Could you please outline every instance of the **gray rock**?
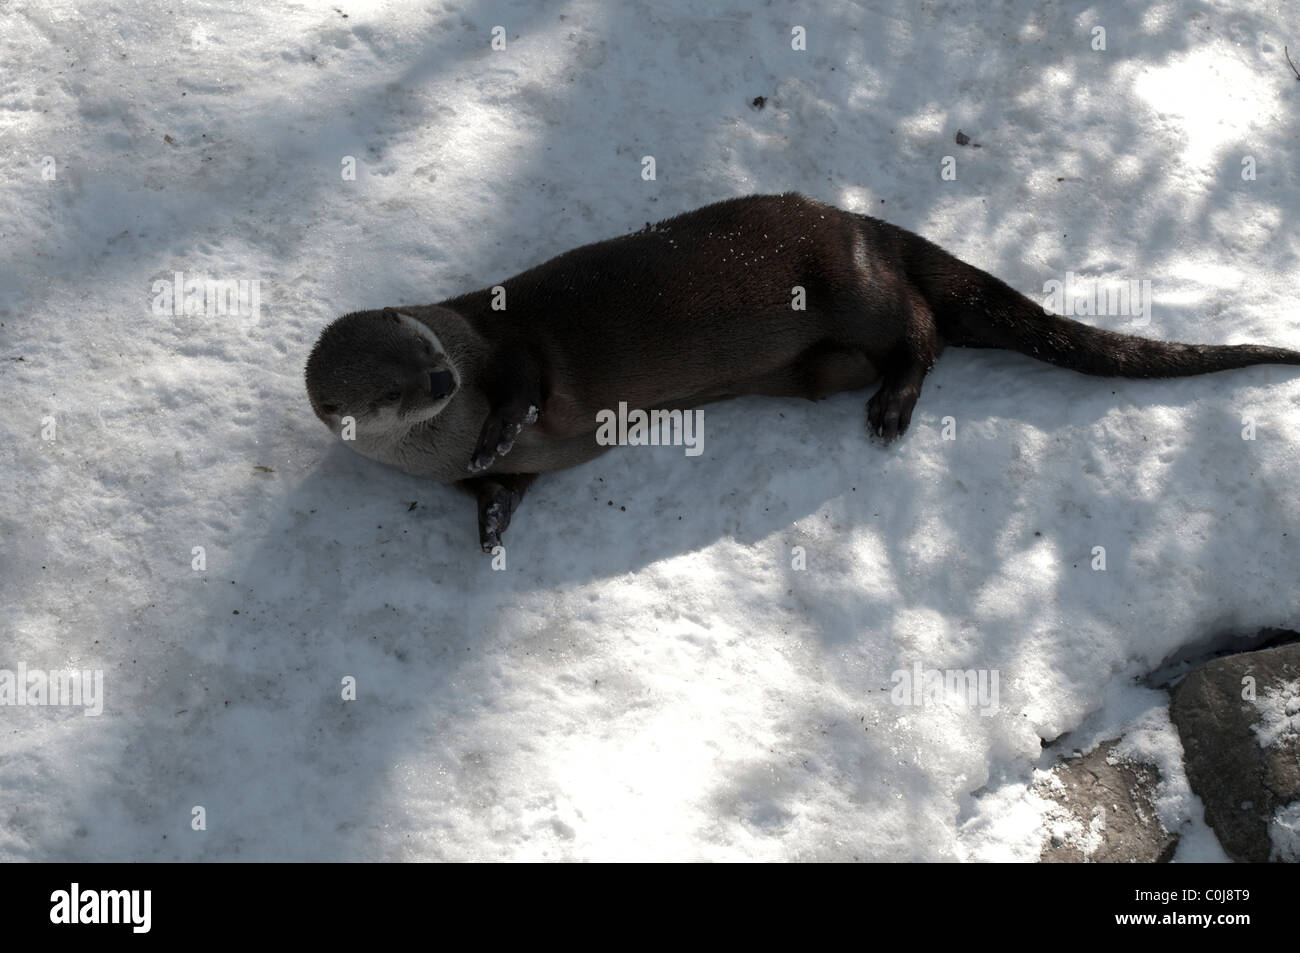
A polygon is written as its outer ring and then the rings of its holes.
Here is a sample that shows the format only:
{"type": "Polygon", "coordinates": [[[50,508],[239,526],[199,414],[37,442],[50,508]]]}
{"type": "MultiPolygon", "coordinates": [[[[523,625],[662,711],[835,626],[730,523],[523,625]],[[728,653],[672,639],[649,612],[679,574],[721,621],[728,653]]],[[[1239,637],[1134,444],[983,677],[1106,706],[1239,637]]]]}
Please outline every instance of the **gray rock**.
{"type": "Polygon", "coordinates": [[[1121,760],[1113,755],[1117,739],[1101,744],[1089,754],[1063,762],[1053,769],[1051,780],[1036,787],[1036,793],[1059,804],[1060,811],[1051,824],[1053,835],[1041,853],[1040,862],[1167,862],[1172,857],[1179,838],[1165,829],[1154,807],[1153,798],[1158,776],[1154,766],[1121,760]]]}
{"type": "Polygon", "coordinates": [[[1279,707],[1278,696],[1300,677],[1300,644],[1292,644],[1215,659],[1195,670],[1174,689],[1170,712],[1182,741],[1186,771],[1191,788],[1205,804],[1205,819],[1230,857],[1240,862],[1260,862],[1287,857],[1284,845],[1275,845],[1270,831],[1277,811],[1300,799],[1300,738],[1294,730],[1267,731],[1278,718],[1267,719],[1263,711],[1279,707]],[[1268,746],[1261,746],[1261,728],[1268,746]]]}

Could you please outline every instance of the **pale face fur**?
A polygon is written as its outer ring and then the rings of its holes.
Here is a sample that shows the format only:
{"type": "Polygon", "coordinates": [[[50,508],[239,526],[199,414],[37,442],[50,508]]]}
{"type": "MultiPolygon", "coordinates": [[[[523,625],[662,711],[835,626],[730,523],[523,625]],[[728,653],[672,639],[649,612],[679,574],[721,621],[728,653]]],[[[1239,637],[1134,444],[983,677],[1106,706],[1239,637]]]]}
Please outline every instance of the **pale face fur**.
{"type": "Polygon", "coordinates": [[[348,417],[355,421],[356,437],[365,443],[383,444],[400,440],[412,428],[439,415],[460,389],[460,374],[437,335],[421,321],[391,309],[350,314],[338,319],[323,332],[308,361],[306,372],[308,392],[315,413],[338,435],[348,417]]]}

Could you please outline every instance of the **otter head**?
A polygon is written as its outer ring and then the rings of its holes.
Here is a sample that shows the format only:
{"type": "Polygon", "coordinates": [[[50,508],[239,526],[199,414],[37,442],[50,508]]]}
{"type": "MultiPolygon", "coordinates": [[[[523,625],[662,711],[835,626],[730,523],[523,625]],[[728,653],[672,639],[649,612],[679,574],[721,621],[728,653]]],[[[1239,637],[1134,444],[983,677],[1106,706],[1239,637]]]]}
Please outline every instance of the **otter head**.
{"type": "Polygon", "coordinates": [[[324,329],[309,357],[306,368],[306,383],[310,401],[318,417],[337,434],[346,416],[355,419],[358,436],[381,441],[398,439],[414,426],[438,415],[456,395],[461,377],[436,334],[421,321],[388,307],[380,311],[355,312],[337,319],[324,329]]]}

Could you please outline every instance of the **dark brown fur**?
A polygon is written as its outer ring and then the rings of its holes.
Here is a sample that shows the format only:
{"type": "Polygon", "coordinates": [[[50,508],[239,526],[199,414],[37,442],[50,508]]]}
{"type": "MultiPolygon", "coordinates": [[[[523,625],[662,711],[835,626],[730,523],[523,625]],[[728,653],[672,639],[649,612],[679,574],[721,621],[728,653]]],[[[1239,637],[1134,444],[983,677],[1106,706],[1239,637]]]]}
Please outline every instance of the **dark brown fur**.
{"type": "MultiPolygon", "coordinates": [[[[452,429],[430,422],[410,431],[410,445],[439,465],[410,464],[408,449],[370,454],[413,471],[444,479],[453,460],[485,475],[462,481],[479,498],[482,543],[495,545],[524,489],[536,473],[576,464],[603,451],[594,445],[597,412],[625,403],[632,408],[683,408],[746,394],[819,398],[880,383],[867,408],[870,431],[888,441],[906,430],[924,378],[946,345],[1006,348],[1079,372],[1102,376],[1159,377],[1197,374],[1261,363],[1300,364],[1300,352],[1273,347],[1175,344],[1115,333],[1045,313],[1039,304],[905,229],[791,194],[732,199],[681,215],[629,235],[574,249],[503,282],[507,308],[492,310],[493,290],[483,289],[428,307],[401,309],[439,334],[470,342],[451,355],[463,388],[447,407],[470,415],[452,429]],[[791,309],[794,286],[805,288],[806,310],[791,309]],[[476,439],[466,439],[467,418],[483,421],[476,439]],[[530,427],[530,408],[540,411],[530,427]]],[[[308,366],[308,384],[315,406],[327,399],[326,373],[308,366]]],[[[326,346],[328,328],[312,357],[330,368],[347,358],[326,346]]],[[[369,321],[379,312],[361,312],[334,323],[369,321]]]]}

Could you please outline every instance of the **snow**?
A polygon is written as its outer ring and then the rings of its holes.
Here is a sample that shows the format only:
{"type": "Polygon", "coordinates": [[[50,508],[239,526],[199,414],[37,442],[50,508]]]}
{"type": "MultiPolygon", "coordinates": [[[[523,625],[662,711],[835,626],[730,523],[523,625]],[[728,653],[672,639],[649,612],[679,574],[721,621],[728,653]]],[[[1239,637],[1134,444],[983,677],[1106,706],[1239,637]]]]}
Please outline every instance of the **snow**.
{"type": "Polygon", "coordinates": [[[1293,744],[1300,733],[1300,680],[1293,680],[1265,687],[1262,696],[1254,699],[1254,705],[1260,716],[1260,722],[1253,727],[1261,748],[1268,749],[1283,744],[1293,744]]]}
{"type": "Polygon", "coordinates": [[[678,3],[113,3],[12,0],[0,7],[0,280],[3,668],[103,671],[103,714],[62,707],[0,708],[0,860],[379,859],[1036,859],[1051,809],[1030,790],[1049,738],[1139,723],[1142,746],[1167,770],[1158,808],[1185,838],[1177,859],[1210,859],[1218,849],[1177,766],[1177,738],[1139,677],[1208,633],[1296,624],[1300,378],[1282,366],[1162,382],[1092,380],[1003,352],[950,350],[928,378],[907,437],[886,450],[866,440],[863,393],[812,403],[749,399],[708,408],[705,454],[628,447],[534,485],[509,529],[504,573],[479,551],[472,501],[350,454],[310,413],[300,372],[318,330],[347,310],[435,301],[495,282],[570,248],[733,195],[795,190],[911,228],[1035,297],[1049,279],[1153,282],[1152,338],[1300,347],[1296,81],[1282,55],[1289,8],[1269,2],[960,6],[830,0],[796,8],[678,3]],[[999,672],[999,710],[890,704],[891,673],[923,668],[999,672]],[[261,282],[258,320],[154,313],[155,281],[184,277],[261,282]],[[791,25],[807,27],[808,51],[790,50],[791,25]],[[1092,26],[1106,26],[1107,50],[1091,49],[1092,26]],[[939,179],[945,155],[957,158],[957,180],[939,179]],[[507,49],[490,49],[494,25],[506,25],[507,49]],[[656,157],[657,180],[641,180],[644,155],[656,157]]]}
{"type": "Polygon", "coordinates": [[[1291,863],[1300,862],[1300,800],[1276,809],[1270,829],[1270,836],[1274,850],[1273,858],[1278,861],[1291,863]]]}
{"type": "MultiPolygon", "coordinates": [[[[1291,680],[1275,686],[1265,688],[1262,695],[1255,699],[1255,707],[1262,718],[1254,727],[1261,749],[1281,748],[1283,752],[1296,749],[1300,732],[1300,680],[1291,680]]],[[[1300,862],[1300,799],[1276,808],[1269,828],[1276,858],[1288,862],[1300,862]]]]}

